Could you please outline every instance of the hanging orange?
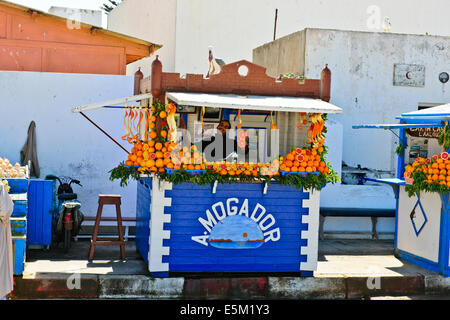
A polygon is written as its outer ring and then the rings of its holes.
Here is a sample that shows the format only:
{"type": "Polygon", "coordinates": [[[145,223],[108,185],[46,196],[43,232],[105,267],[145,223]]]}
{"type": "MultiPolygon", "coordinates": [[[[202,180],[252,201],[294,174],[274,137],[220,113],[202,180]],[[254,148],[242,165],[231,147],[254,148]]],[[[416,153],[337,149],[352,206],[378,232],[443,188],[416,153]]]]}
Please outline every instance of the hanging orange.
{"type": "Polygon", "coordinates": [[[155,144],[155,149],[157,150],[161,150],[163,146],[162,145],[162,144],[158,142],[158,143],[155,144]]]}
{"type": "Polygon", "coordinates": [[[150,132],[149,136],[151,139],[155,139],[157,137],[157,133],[155,131],[151,131],[153,132],[150,132]]]}
{"type": "Polygon", "coordinates": [[[167,113],[165,111],[161,111],[159,115],[160,118],[163,119],[167,117],[167,113]]]}
{"type": "Polygon", "coordinates": [[[160,132],[161,137],[166,138],[167,136],[167,131],[163,130],[160,132]]]}

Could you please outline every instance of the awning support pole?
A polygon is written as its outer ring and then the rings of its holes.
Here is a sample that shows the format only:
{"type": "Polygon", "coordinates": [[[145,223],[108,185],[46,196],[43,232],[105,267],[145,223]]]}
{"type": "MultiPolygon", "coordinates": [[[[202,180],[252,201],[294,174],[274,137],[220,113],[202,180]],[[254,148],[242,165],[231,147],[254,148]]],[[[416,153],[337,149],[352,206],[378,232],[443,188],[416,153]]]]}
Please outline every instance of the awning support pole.
{"type": "Polygon", "coordinates": [[[94,122],[89,118],[82,112],[78,112],[102,132],[115,143],[128,154],[131,153],[128,151],[113,138],[101,128],[94,122]]]}

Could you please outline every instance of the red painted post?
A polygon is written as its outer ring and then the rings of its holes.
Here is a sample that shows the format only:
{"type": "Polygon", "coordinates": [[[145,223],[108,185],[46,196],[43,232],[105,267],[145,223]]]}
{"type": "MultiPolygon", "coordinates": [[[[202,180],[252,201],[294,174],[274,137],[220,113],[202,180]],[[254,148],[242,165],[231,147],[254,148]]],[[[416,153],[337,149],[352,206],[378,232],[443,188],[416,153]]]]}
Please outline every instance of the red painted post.
{"type": "Polygon", "coordinates": [[[160,98],[160,96],[162,92],[162,64],[160,60],[158,58],[159,56],[157,55],[155,60],[154,60],[152,64],[151,79],[151,92],[154,98],[156,99],[160,98]]]}
{"type": "Polygon", "coordinates": [[[320,86],[320,99],[324,101],[328,102],[330,101],[331,87],[331,72],[329,68],[327,63],[324,69],[323,69],[321,73],[320,86]]]}

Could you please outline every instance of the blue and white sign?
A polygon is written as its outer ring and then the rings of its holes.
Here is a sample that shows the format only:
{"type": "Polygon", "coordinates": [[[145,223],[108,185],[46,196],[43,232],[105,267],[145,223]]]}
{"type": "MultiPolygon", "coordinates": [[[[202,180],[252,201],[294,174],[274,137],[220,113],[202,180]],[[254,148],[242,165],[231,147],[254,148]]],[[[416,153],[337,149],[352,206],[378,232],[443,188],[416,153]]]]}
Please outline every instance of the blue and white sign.
{"type": "Polygon", "coordinates": [[[187,183],[176,185],[150,178],[141,178],[138,189],[136,242],[139,251],[146,261],[153,276],[168,276],[172,273],[213,272],[295,272],[311,276],[317,265],[319,211],[319,191],[310,192],[272,183],[264,194],[264,183],[239,183],[218,185],[213,194],[213,186],[200,186],[187,183]]]}

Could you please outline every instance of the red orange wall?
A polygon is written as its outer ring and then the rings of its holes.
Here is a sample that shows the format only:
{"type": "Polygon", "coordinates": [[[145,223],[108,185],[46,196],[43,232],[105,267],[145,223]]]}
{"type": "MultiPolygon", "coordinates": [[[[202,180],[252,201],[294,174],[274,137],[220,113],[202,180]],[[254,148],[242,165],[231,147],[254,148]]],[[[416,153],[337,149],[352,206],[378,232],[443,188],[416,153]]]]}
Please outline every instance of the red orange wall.
{"type": "Polygon", "coordinates": [[[110,74],[126,75],[126,63],[150,55],[150,47],[144,44],[134,42],[105,32],[101,30],[97,30],[84,26],[79,29],[69,29],[65,19],[60,19],[44,14],[33,14],[0,2],[0,70],[75,73],[110,74]]]}

